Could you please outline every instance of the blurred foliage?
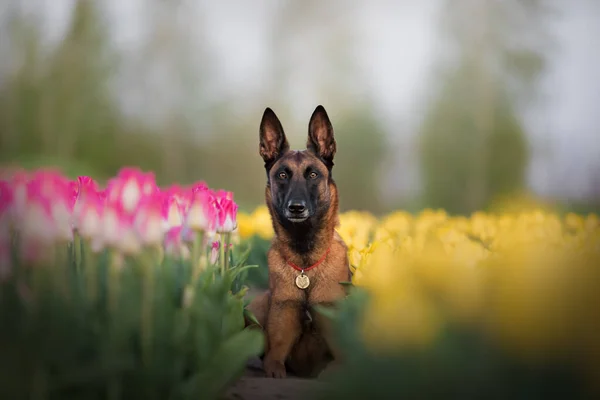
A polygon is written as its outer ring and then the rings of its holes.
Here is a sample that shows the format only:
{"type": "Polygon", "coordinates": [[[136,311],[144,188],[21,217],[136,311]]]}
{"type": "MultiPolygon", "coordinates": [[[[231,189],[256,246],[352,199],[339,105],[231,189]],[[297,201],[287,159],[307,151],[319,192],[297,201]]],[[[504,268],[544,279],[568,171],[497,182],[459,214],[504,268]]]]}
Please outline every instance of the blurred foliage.
{"type": "Polygon", "coordinates": [[[333,173],[340,195],[340,210],[368,210],[375,213],[379,213],[384,211],[379,193],[379,188],[381,181],[378,176],[381,159],[385,151],[384,144],[385,135],[381,126],[375,118],[373,113],[367,108],[361,108],[357,110],[351,110],[339,118],[340,122],[333,124],[336,133],[337,149],[333,173]]]}
{"type": "Polygon", "coordinates": [[[247,263],[258,267],[252,268],[244,272],[242,277],[245,284],[254,289],[259,289],[264,290],[268,289],[268,269],[267,252],[271,244],[271,242],[258,236],[253,236],[243,240],[243,242],[239,245],[249,251],[247,263]]]}
{"type": "Polygon", "coordinates": [[[422,126],[420,141],[420,162],[424,182],[423,205],[427,207],[442,207],[453,213],[469,213],[485,207],[498,196],[511,195],[523,189],[529,160],[529,147],[524,125],[517,112],[517,107],[524,107],[535,98],[537,78],[545,66],[544,49],[549,40],[546,25],[549,13],[548,4],[536,1],[508,1],[504,2],[482,1],[476,3],[461,1],[446,1],[441,26],[442,31],[448,39],[449,59],[442,59],[443,70],[436,82],[440,87],[422,126]]]}
{"type": "Polygon", "coordinates": [[[33,265],[19,261],[17,245],[13,249],[15,263],[12,275],[0,282],[0,398],[81,399],[216,399],[243,373],[247,360],[263,351],[263,336],[258,332],[244,329],[244,291],[235,290],[237,275],[246,268],[243,258],[236,250],[230,268],[221,273],[209,264],[194,278],[192,262],[168,257],[152,257],[150,252],[128,258],[110,250],[93,254],[89,245],[77,241],[69,244],[59,242],[54,250],[60,255],[53,264],[33,265]]]}
{"type": "MultiPolygon", "coordinates": [[[[240,112],[223,103],[203,111],[197,118],[210,117],[211,124],[204,124],[204,130],[198,134],[196,125],[186,117],[185,110],[176,111],[163,122],[157,123],[149,116],[148,120],[138,120],[123,113],[112,90],[115,74],[120,65],[120,60],[109,39],[108,30],[98,3],[85,0],[76,3],[70,24],[63,40],[53,49],[43,48],[41,34],[33,19],[21,14],[11,35],[14,42],[14,56],[23,55],[18,67],[7,76],[0,87],[0,159],[3,164],[16,164],[31,168],[47,165],[59,166],[70,176],[86,174],[92,175],[101,181],[114,174],[122,165],[135,165],[147,170],[155,171],[160,184],[179,182],[185,184],[201,179],[216,187],[223,185],[235,192],[240,208],[250,210],[264,201],[264,167],[258,155],[258,126],[262,109],[266,104],[252,113],[240,112]]],[[[342,207],[378,210],[380,206],[377,197],[378,183],[374,175],[384,150],[382,146],[383,131],[375,122],[369,108],[360,108],[350,103],[340,107],[338,112],[330,107],[329,112],[336,115],[334,122],[340,150],[336,170],[337,181],[346,195],[342,207]]],[[[202,93],[205,77],[194,77],[194,84],[182,74],[189,92],[182,107],[194,109],[190,103],[202,93]]],[[[153,43],[160,47],[168,33],[161,31],[153,43]]],[[[302,148],[306,140],[306,132],[290,132],[291,137],[300,136],[302,148]]],[[[156,55],[150,47],[147,51],[149,57],[156,55]]],[[[165,31],[164,20],[159,27],[165,31]]]]}
{"type": "Polygon", "coordinates": [[[479,131],[475,122],[478,99],[476,91],[470,83],[472,72],[463,67],[447,80],[441,90],[441,94],[427,116],[422,128],[421,145],[421,161],[424,178],[424,186],[425,206],[435,208],[444,208],[453,213],[467,214],[488,204],[497,196],[510,195],[522,189],[529,156],[525,133],[508,99],[502,99],[493,108],[493,123],[483,145],[486,150],[482,150],[478,144],[479,131]],[[474,204],[470,199],[473,194],[469,186],[474,170],[481,170],[484,196],[474,204]],[[481,151],[486,151],[486,157],[480,160],[479,156],[481,151]]]}
{"type": "Polygon", "coordinates": [[[410,398],[444,399],[451,398],[523,399],[541,398],[548,399],[585,399],[588,394],[583,389],[581,378],[576,372],[561,365],[550,365],[536,368],[511,356],[492,344],[475,330],[466,330],[456,326],[448,326],[435,344],[426,349],[408,348],[399,353],[374,354],[366,347],[362,337],[355,327],[361,325],[366,308],[370,301],[368,293],[355,287],[334,317],[336,333],[340,344],[347,352],[346,362],[339,372],[330,374],[326,379],[333,385],[320,399],[377,399],[410,398]]]}

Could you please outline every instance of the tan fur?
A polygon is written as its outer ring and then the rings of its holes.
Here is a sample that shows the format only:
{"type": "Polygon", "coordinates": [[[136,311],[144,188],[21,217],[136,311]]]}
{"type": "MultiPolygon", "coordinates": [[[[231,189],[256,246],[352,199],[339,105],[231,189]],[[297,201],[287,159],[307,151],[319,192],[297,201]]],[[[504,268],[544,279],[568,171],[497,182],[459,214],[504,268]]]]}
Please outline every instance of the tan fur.
{"type": "MultiPolygon", "coordinates": [[[[290,245],[291,239],[287,231],[278,223],[272,203],[272,188],[268,184],[265,191],[265,200],[271,214],[275,235],[268,253],[269,283],[269,290],[255,297],[248,307],[265,330],[266,340],[264,367],[267,376],[281,378],[286,376],[286,366],[297,375],[314,376],[333,358],[339,360],[340,354],[333,346],[328,320],[315,312],[308,313],[313,322],[304,323],[307,316],[305,309],[315,305],[331,306],[335,302],[343,298],[346,294],[345,287],[339,282],[350,281],[350,273],[347,255],[347,247],[335,230],[338,220],[338,194],[336,185],[332,179],[327,179],[319,189],[319,196],[324,200],[330,201],[322,229],[318,230],[316,244],[308,254],[297,254],[290,245]],[[287,264],[287,260],[299,266],[311,266],[321,258],[329,248],[330,250],[323,262],[313,269],[305,272],[310,280],[310,286],[303,291],[294,284],[299,272],[287,264]]],[[[286,162],[300,172],[304,164],[318,160],[312,153],[305,151],[300,152],[290,151],[274,164],[274,171],[278,163],[286,162]]],[[[328,174],[327,168],[321,162],[320,173],[328,174]]]]}

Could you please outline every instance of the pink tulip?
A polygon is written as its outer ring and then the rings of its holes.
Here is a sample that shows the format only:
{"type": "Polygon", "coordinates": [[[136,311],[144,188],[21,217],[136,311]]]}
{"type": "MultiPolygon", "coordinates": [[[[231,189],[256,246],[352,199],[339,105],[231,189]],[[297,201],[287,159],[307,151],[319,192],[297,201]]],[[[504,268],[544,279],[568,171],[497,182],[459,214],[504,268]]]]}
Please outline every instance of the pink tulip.
{"type": "Polygon", "coordinates": [[[166,230],[177,226],[181,226],[183,222],[181,208],[177,200],[173,197],[165,197],[163,201],[162,208],[162,216],[166,230]]]}
{"type": "Polygon", "coordinates": [[[97,182],[92,178],[88,176],[79,176],[77,179],[77,194],[79,194],[82,190],[88,192],[98,193],[99,191],[99,186],[97,182]]]}
{"type": "Polygon", "coordinates": [[[164,236],[163,213],[163,197],[161,193],[156,193],[156,194],[143,197],[138,206],[135,217],[134,223],[137,234],[144,245],[156,245],[162,243],[164,236]]]}
{"type": "Polygon", "coordinates": [[[13,191],[10,185],[7,181],[0,181],[0,224],[4,225],[5,224],[9,224],[10,219],[14,200],[13,191]]]}
{"type": "Polygon", "coordinates": [[[91,241],[93,251],[98,251],[102,248],[103,220],[104,206],[105,202],[104,198],[98,190],[98,185],[91,177],[81,176],[78,179],[78,185],[77,198],[73,210],[73,220],[74,226],[82,237],[91,241]]]}
{"type": "MultiPolygon", "coordinates": [[[[233,199],[233,193],[221,190],[213,192],[205,182],[199,181],[185,188],[175,184],[162,190],[157,187],[154,174],[134,167],[124,167],[109,181],[105,190],[101,190],[95,180],[87,176],[80,176],[75,180],[69,180],[58,171],[51,169],[40,169],[30,174],[20,169],[7,171],[6,181],[0,181],[0,215],[2,224],[0,234],[7,234],[10,224],[18,228],[21,238],[21,253],[26,261],[39,261],[56,242],[72,240],[73,230],[92,242],[93,249],[98,250],[106,246],[127,254],[136,254],[144,246],[164,243],[166,249],[182,256],[188,249],[185,243],[191,243],[199,232],[204,232],[204,246],[210,244],[216,232],[225,233],[233,231],[236,227],[237,205],[233,199]]],[[[5,250],[0,242],[0,262],[4,262],[5,250]]],[[[213,243],[211,254],[219,250],[213,243]]]]}
{"type": "Polygon", "coordinates": [[[155,177],[152,172],[145,173],[136,168],[127,167],[120,170],[116,177],[112,178],[107,185],[106,191],[107,203],[111,205],[118,203],[122,205],[124,213],[133,213],[138,205],[142,197],[151,195],[159,191],[156,185],[155,177]]]}
{"type": "Polygon", "coordinates": [[[180,207],[181,212],[182,216],[187,214],[193,198],[194,192],[193,187],[180,187],[178,192],[174,193],[174,195],[180,207]]]}
{"type": "Polygon", "coordinates": [[[181,226],[171,228],[166,234],[164,243],[165,247],[165,252],[170,255],[187,259],[190,257],[190,253],[189,249],[185,245],[182,238],[183,236],[182,232],[184,228],[181,226]]]}
{"type": "Polygon", "coordinates": [[[28,185],[26,203],[18,220],[15,224],[19,232],[19,241],[20,245],[19,252],[19,258],[26,263],[33,263],[48,262],[52,260],[52,252],[53,246],[57,239],[57,231],[52,212],[52,205],[50,200],[42,195],[39,191],[39,186],[35,185],[28,185]]]}
{"type": "Polygon", "coordinates": [[[182,205],[179,200],[182,198],[182,189],[178,186],[173,186],[164,190],[162,194],[163,198],[162,214],[165,230],[168,230],[174,227],[182,225],[184,210],[182,205]]]}
{"type": "Polygon", "coordinates": [[[126,254],[135,254],[141,250],[141,242],[134,227],[134,214],[127,211],[122,203],[118,202],[114,204],[107,203],[104,209],[102,218],[103,226],[101,238],[102,245],[114,248],[126,254]]]}
{"type": "Polygon", "coordinates": [[[39,240],[45,243],[54,242],[58,240],[70,241],[72,237],[71,214],[69,210],[70,198],[69,188],[66,180],[59,175],[46,171],[37,171],[26,185],[26,194],[24,207],[17,223],[24,237],[39,240]]]}
{"type": "Polygon", "coordinates": [[[80,191],[75,208],[76,212],[75,217],[75,226],[81,236],[89,240],[99,240],[103,232],[103,222],[104,202],[97,193],[80,191]]]}
{"type": "Polygon", "coordinates": [[[199,190],[194,193],[190,207],[185,218],[185,223],[186,227],[194,231],[202,231],[210,233],[215,231],[217,219],[217,211],[214,205],[214,198],[212,192],[208,190],[199,190]]]}
{"type": "Polygon", "coordinates": [[[211,246],[210,261],[211,264],[216,264],[218,260],[219,255],[220,243],[219,241],[214,241],[211,246]]]}
{"type": "MultiPolygon", "coordinates": [[[[219,252],[221,244],[221,242],[219,241],[214,241],[211,245],[210,261],[212,264],[216,264],[218,260],[219,256],[219,252]]],[[[231,249],[233,248],[233,244],[229,244],[228,248],[231,249]]]]}
{"type": "Polygon", "coordinates": [[[70,198],[70,202],[69,207],[71,212],[73,212],[74,207],[77,200],[79,189],[79,182],[77,181],[69,181],[68,185],[69,185],[70,198]]]}
{"type": "Polygon", "coordinates": [[[238,208],[237,204],[233,200],[233,192],[219,191],[217,194],[216,207],[218,210],[217,232],[224,233],[232,232],[236,227],[237,210],[238,208]]]}
{"type": "Polygon", "coordinates": [[[202,181],[199,181],[191,185],[191,190],[194,194],[199,191],[206,191],[210,190],[206,182],[202,181]]]}
{"type": "Polygon", "coordinates": [[[57,171],[50,169],[36,171],[27,185],[28,195],[28,203],[31,199],[36,197],[50,203],[50,211],[52,224],[51,228],[55,233],[54,240],[70,241],[73,237],[72,217],[73,191],[68,179],[62,175],[57,171]]]}

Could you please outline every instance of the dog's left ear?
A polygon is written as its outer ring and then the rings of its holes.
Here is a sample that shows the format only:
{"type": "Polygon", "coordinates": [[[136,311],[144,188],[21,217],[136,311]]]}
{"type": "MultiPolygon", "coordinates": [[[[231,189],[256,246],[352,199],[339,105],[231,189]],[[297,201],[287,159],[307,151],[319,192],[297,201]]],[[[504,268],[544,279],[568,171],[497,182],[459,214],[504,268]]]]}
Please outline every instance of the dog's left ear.
{"type": "Polygon", "coordinates": [[[267,107],[263,114],[260,125],[260,139],[259,152],[265,163],[266,170],[270,169],[271,165],[286,152],[290,148],[280,121],[276,115],[271,109],[267,107]]]}
{"type": "Polygon", "coordinates": [[[310,119],[308,134],[307,149],[319,157],[328,164],[329,169],[333,166],[333,159],[336,152],[336,145],[333,128],[328,116],[323,106],[317,106],[310,119]]]}

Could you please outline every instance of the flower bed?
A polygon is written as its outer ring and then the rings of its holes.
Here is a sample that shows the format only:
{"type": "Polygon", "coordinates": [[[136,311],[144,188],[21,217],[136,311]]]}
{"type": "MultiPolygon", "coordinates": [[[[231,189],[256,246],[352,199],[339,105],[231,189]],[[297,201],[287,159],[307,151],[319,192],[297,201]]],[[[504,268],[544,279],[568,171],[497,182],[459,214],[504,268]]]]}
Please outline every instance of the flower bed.
{"type": "Polygon", "coordinates": [[[239,281],[247,256],[232,248],[231,236],[236,224],[237,207],[231,192],[210,190],[203,182],[187,187],[157,187],[153,174],[125,167],[102,190],[92,178],[80,177],[74,182],[53,170],[12,171],[0,181],[0,352],[0,398],[73,399],[109,398],[114,399],[217,398],[244,369],[247,359],[262,352],[263,340],[260,333],[244,330],[244,288],[239,281]]]}
{"type": "MultiPolygon", "coordinates": [[[[501,213],[476,213],[469,217],[451,216],[440,210],[426,210],[415,216],[399,211],[378,219],[368,213],[352,211],[341,214],[338,231],[348,245],[354,286],[348,299],[340,304],[339,312],[330,315],[336,322],[339,342],[349,359],[333,377],[337,392],[326,398],[484,397],[513,398],[581,398],[600,393],[600,314],[597,307],[600,302],[600,223],[597,215],[557,214],[547,210],[532,208],[501,213]]],[[[240,216],[240,231],[245,240],[260,241],[273,235],[266,228],[264,210],[258,209],[255,213],[240,216]]]]}

